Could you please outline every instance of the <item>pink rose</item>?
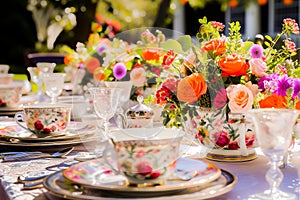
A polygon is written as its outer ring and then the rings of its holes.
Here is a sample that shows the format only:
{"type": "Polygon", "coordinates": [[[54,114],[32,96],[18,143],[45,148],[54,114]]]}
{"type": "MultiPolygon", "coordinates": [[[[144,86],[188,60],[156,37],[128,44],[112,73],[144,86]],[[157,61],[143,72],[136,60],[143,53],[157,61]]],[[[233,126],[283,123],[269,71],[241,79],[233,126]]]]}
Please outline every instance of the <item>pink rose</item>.
{"type": "Polygon", "coordinates": [[[252,72],[252,73],[259,77],[262,77],[266,75],[267,67],[266,63],[260,58],[254,58],[249,61],[250,68],[252,72]]]}
{"type": "Polygon", "coordinates": [[[146,176],[152,173],[152,169],[153,171],[151,164],[147,162],[139,162],[141,163],[137,164],[136,169],[137,167],[137,173],[143,176],[146,176]]]}
{"type": "Polygon", "coordinates": [[[217,145],[222,148],[225,146],[229,144],[230,140],[229,134],[226,131],[222,130],[223,131],[216,132],[214,135],[214,137],[216,145],[217,145]]]}
{"type": "Polygon", "coordinates": [[[234,141],[228,144],[228,149],[231,150],[236,150],[240,148],[237,142],[238,141],[234,141]]]}
{"type": "Polygon", "coordinates": [[[254,102],[254,97],[252,92],[248,87],[244,85],[239,84],[237,85],[232,85],[227,88],[227,95],[229,99],[229,101],[228,105],[232,113],[242,113],[246,112],[251,109],[254,102]]]}
{"type": "Polygon", "coordinates": [[[139,87],[144,86],[144,85],[146,81],[146,72],[144,68],[140,67],[136,68],[134,68],[130,73],[130,78],[132,81],[134,86],[135,86],[139,87]]]}
{"type": "Polygon", "coordinates": [[[252,147],[254,145],[255,137],[255,133],[251,131],[248,131],[245,136],[245,140],[247,148],[248,147],[252,147]]]}

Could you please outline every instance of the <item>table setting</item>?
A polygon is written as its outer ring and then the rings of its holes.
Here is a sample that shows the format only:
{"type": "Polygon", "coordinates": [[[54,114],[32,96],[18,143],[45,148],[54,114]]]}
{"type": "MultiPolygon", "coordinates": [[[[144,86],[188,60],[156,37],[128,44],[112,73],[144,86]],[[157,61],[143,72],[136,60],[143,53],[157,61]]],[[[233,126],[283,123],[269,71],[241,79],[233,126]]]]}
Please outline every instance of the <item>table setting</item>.
{"type": "MultiPolygon", "coordinates": [[[[205,18],[198,20],[201,24],[200,31],[197,36],[202,45],[201,49],[193,44],[192,37],[182,36],[176,39],[167,38],[164,30],[158,30],[153,33],[148,29],[139,29],[140,35],[138,42],[131,43],[120,40],[97,40],[97,36],[92,37],[88,47],[78,42],[77,49],[66,55],[65,61],[68,66],[66,72],[55,72],[53,63],[38,63],[36,68],[28,68],[32,80],[38,87],[35,100],[18,104],[13,115],[0,118],[0,147],[1,151],[0,190],[1,199],[9,200],[28,199],[42,200],[49,199],[144,199],[216,199],[220,200],[239,199],[243,200],[270,199],[294,200],[299,199],[299,179],[300,169],[297,163],[297,153],[299,149],[299,81],[291,71],[295,70],[293,65],[283,74],[282,68],[287,58],[276,60],[271,56],[277,53],[270,44],[265,49],[249,41],[243,41],[239,32],[240,27],[239,23],[230,23],[229,36],[225,38],[219,34],[224,28],[223,24],[209,21],[205,18]],[[66,83],[66,73],[71,71],[72,76],[80,75],[80,77],[70,77],[75,83],[66,83]],[[256,62],[266,62],[259,70],[256,62]],[[272,66],[275,60],[279,66],[272,66]],[[215,42],[219,45],[210,45],[215,42]]],[[[282,34],[297,31],[295,22],[288,19],[284,22],[282,34]]],[[[283,50],[289,56],[294,55],[287,46],[283,50]]],[[[131,32],[121,34],[117,37],[124,38],[131,32]]]]}
{"type": "MultiPolygon", "coordinates": [[[[1,174],[0,179],[3,192],[3,199],[145,199],[160,199],[164,200],[173,198],[186,199],[246,199],[250,198],[254,191],[261,192],[261,188],[268,189],[268,182],[263,178],[269,167],[268,161],[264,155],[268,153],[268,149],[261,148],[257,150],[257,157],[248,161],[232,162],[223,162],[211,160],[201,151],[207,147],[193,144],[189,135],[180,129],[164,127],[160,124],[154,124],[152,120],[134,127],[130,126],[126,127],[121,123],[117,123],[112,120],[118,107],[119,89],[103,87],[90,88],[91,91],[101,91],[92,95],[93,105],[97,111],[96,115],[105,121],[97,125],[71,120],[72,107],[67,104],[40,103],[31,105],[24,105],[22,111],[15,114],[15,118],[9,118],[1,123],[1,148],[6,147],[11,150],[0,153],[1,161],[1,174]],[[249,191],[248,184],[256,188],[249,191]],[[14,147],[19,150],[14,152],[10,147],[14,147]]],[[[270,168],[279,173],[284,173],[280,180],[275,180],[283,191],[292,193],[294,198],[299,197],[297,171],[296,167],[290,168],[276,169],[270,168]]],[[[299,113],[294,111],[260,109],[254,110],[252,115],[257,117],[271,114],[278,117],[278,113],[286,113],[288,122],[295,120],[299,113]]],[[[133,119],[131,115],[124,115],[122,120],[133,119]]],[[[141,117],[150,110],[140,111],[138,113],[141,117]]],[[[289,126],[290,131],[280,131],[284,133],[291,133],[294,126],[289,126]]],[[[264,120],[256,122],[265,126],[267,125],[264,120]]],[[[259,127],[258,134],[266,129],[259,127]]],[[[287,130],[287,124],[279,126],[287,130]]],[[[270,121],[270,127],[277,123],[270,121]]],[[[283,145],[288,147],[288,141],[283,145]]]]}

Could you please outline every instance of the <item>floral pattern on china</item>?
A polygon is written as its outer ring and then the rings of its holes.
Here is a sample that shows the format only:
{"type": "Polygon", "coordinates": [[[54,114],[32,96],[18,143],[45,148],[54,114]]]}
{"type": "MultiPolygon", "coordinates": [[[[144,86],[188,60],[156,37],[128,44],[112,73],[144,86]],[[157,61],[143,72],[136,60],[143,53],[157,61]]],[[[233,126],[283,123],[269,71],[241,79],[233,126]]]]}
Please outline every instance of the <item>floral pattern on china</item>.
{"type": "Polygon", "coordinates": [[[226,28],[221,22],[209,21],[206,17],[198,20],[201,24],[197,37],[200,45],[191,46],[191,54],[182,66],[178,75],[165,80],[157,91],[155,98],[156,102],[164,107],[162,114],[164,126],[181,127],[185,129],[197,143],[216,149],[224,149],[231,150],[242,149],[255,146],[255,136],[252,125],[241,115],[254,107],[281,107],[299,109],[300,85],[298,62],[296,58],[296,47],[289,37],[291,33],[299,34],[298,24],[292,19],[284,19],[282,32],[276,36],[274,40],[269,36],[265,36],[264,41],[256,44],[250,41],[243,41],[240,31],[240,22],[230,22],[229,36],[219,34],[226,28]],[[283,46],[278,46],[278,42],[284,35],[283,46]]]}
{"type": "Polygon", "coordinates": [[[47,112],[47,108],[44,108],[44,112],[42,113],[41,114],[40,107],[39,109],[30,111],[27,112],[26,118],[27,122],[26,122],[29,129],[32,130],[38,134],[40,133],[43,134],[48,134],[57,132],[61,132],[65,130],[70,120],[70,109],[66,109],[64,112],[61,108],[60,111],[55,112],[54,113],[53,108],[48,108],[49,112],[47,112]]]}

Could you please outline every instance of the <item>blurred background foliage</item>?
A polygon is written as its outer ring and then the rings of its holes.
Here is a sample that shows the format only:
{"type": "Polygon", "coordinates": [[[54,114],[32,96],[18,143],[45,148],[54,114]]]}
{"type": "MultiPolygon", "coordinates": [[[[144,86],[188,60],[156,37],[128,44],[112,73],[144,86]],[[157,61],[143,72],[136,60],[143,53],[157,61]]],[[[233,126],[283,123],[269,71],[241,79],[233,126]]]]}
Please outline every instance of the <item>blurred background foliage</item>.
{"type": "MultiPolygon", "coordinates": [[[[14,0],[12,1],[1,1],[0,12],[0,22],[1,26],[0,39],[0,63],[10,64],[12,73],[24,73],[29,64],[27,57],[27,53],[38,52],[47,52],[51,51],[58,52],[61,45],[67,45],[74,49],[77,42],[86,42],[91,31],[91,24],[96,20],[102,25],[104,30],[109,25],[113,26],[115,32],[119,32],[134,28],[150,26],[173,29],[174,12],[178,3],[185,7],[185,34],[195,35],[199,27],[198,19],[207,16],[212,20],[217,20],[224,23],[224,12],[228,6],[234,7],[240,4],[246,5],[250,2],[256,2],[260,4],[265,4],[268,0],[129,0],[30,0],[14,0]],[[51,27],[55,28],[57,36],[53,42],[53,49],[47,47],[47,42],[44,29],[43,37],[39,36],[39,24],[47,28],[51,27]],[[35,18],[33,14],[37,11],[41,13],[35,18]],[[72,19],[74,14],[76,22],[72,19]],[[65,15],[69,16],[66,21],[65,15]]],[[[285,1],[293,1],[291,0],[282,0],[285,1]]]]}

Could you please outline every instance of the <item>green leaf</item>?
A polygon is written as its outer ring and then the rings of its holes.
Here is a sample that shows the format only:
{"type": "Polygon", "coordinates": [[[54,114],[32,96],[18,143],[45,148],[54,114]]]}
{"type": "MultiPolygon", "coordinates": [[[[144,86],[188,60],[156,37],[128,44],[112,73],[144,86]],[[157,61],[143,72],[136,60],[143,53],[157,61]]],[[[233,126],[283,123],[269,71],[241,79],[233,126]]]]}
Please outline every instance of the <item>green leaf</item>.
{"type": "Polygon", "coordinates": [[[251,49],[250,48],[254,43],[250,41],[245,41],[244,44],[243,49],[247,50],[251,49]]]}
{"type": "Polygon", "coordinates": [[[168,51],[169,50],[174,50],[174,52],[179,54],[183,54],[183,50],[180,43],[177,41],[173,39],[170,39],[164,42],[160,43],[160,47],[164,48],[163,49],[168,51]]]}
{"type": "Polygon", "coordinates": [[[271,47],[271,44],[269,42],[265,41],[264,43],[267,47],[271,47]]]}
{"type": "Polygon", "coordinates": [[[177,40],[181,45],[181,46],[183,50],[183,51],[187,51],[192,48],[193,44],[191,38],[191,36],[190,35],[186,35],[184,36],[179,36],[177,40]]]}
{"type": "Polygon", "coordinates": [[[272,41],[273,40],[271,36],[267,35],[265,35],[265,39],[270,40],[268,41],[272,41]]]}

